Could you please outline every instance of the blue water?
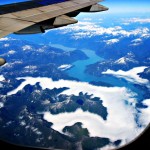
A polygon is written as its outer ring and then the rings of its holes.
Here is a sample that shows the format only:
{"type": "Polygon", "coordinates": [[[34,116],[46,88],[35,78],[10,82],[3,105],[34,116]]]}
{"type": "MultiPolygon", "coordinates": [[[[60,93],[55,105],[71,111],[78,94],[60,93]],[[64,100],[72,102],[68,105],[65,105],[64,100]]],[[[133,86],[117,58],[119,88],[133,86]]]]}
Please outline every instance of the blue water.
{"type": "Polygon", "coordinates": [[[85,73],[86,66],[87,66],[94,63],[99,62],[104,60],[104,59],[98,56],[94,51],[86,49],[81,50],[90,58],[86,60],[79,60],[75,62],[71,65],[75,66],[69,70],[66,71],[67,74],[72,77],[79,79],[80,81],[87,82],[95,81],[97,82],[99,81],[110,84],[110,85],[120,87],[125,87],[130,90],[136,93],[138,93],[137,97],[139,98],[137,99],[142,99],[144,92],[143,92],[139,89],[135,87],[133,83],[129,82],[124,79],[118,78],[111,75],[104,75],[96,76],[85,73]]]}
{"type": "Polygon", "coordinates": [[[130,90],[138,94],[138,96],[137,94],[138,99],[142,99],[143,95],[144,95],[144,91],[142,91],[134,86],[134,84],[130,82],[125,80],[125,79],[118,78],[111,75],[104,75],[100,77],[99,80],[100,81],[110,84],[114,86],[121,87],[125,87],[130,90]]]}
{"type": "MultiPolygon", "coordinates": [[[[103,75],[101,74],[98,76],[91,75],[87,73],[85,73],[86,66],[90,65],[91,64],[95,64],[93,63],[99,62],[104,60],[104,58],[100,57],[92,50],[86,49],[82,49],[82,53],[83,51],[88,57],[88,59],[84,60],[79,60],[71,64],[75,67],[72,67],[71,69],[64,71],[70,76],[76,78],[83,82],[89,82],[93,81],[97,82],[100,81],[104,83],[107,83],[113,86],[118,87],[125,87],[130,90],[136,93],[137,93],[137,97],[139,100],[142,99],[143,95],[144,95],[144,91],[135,87],[133,83],[129,82],[124,79],[115,77],[116,76],[108,75],[103,75]]],[[[65,51],[71,51],[76,49],[74,48],[66,47],[62,45],[56,44],[54,44],[50,43],[50,45],[57,48],[61,48],[65,51]]]]}
{"type": "Polygon", "coordinates": [[[74,67],[67,71],[66,72],[70,75],[68,76],[74,77],[80,80],[81,81],[89,82],[94,81],[98,81],[98,77],[93,76],[86,73],[85,72],[86,66],[90,65],[91,64],[96,63],[96,62],[104,60],[104,59],[95,54],[95,52],[91,50],[85,49],[81,50],[90,58],[86,60],[81,60],[77,61],[72,64],[74,67]]]}

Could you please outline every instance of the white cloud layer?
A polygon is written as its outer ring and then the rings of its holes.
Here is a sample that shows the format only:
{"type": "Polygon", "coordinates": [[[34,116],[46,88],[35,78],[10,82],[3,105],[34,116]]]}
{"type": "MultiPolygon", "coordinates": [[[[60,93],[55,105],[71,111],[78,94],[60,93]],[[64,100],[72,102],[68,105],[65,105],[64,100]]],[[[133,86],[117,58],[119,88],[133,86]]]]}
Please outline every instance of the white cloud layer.
{"type": "MultiPolygon", "coordinates": [[[[76,110],[75,112],[69,113],[63,113],[55,115],[50,114],[49,112],[45,112],[44,115],[44,119],[50,122],[54,122],[52,128],[60,132],[62,132],[62,130],[65,126],[72,125],[77,122],[82,122],[83,126],[88,129],[91,136],[97,136],[110,138],[112,141],[120,139],[122,139],[124,144],[127,142],[131,141],[133,139],[142,132],[147,124],[143,120],[143,128],[139,128],[136,123],[135,118],[138,112],[137,111],[135,107],[136,100],[135,97],[136,95],[130,91],[123,87],[122,88],[118,87],[103,87],[91,85],[89,84],[90,83],[65,80],[53,81],[53,80],[49,78],[45,78],[37,77],[39,78],[25,77],[20,77],[22,78],[17,78],[18,80],[23,79],[25,80],[15,89],[6,94],[9,96],[10,95],[15,94],[20,90],[22,90],[26,85],[30,84],[31,85],[35,85],[38,81],[43,90],[44,89],[48,88],[49,89],[66,87],[70,88],[66,90],[61,93],[62,94],[71,95],[73,94],[78,96],[81,91],[84,93],[93,94],[93,97],[100,97],[103,101],[103,105],[108,108],[107,109],[108,113],[108,117],[106,121],[102,119],[103,118],[95,114],[88,112],[89,111],[84,112],[80,109],[76,110]],[[126,102],[128,101],[129,105],[126,102]]],[[[142,116],[145,117],[145,115],[142,116]]]]}
{"type": "Polygon", "coordinates": [[[72,25],[57,29],[61,31],[61,35],[62,34],[70,33],[74,39],[89,38],[95,36],[108,35],[124,37],[135,36],[143,37],[146,36],[148,37],[150,34],[150,30],[146,27],[139,28],[132,30],[128,31],[124,29],[120,26],[109,27],[107,28],[101,26],[96,24],[97,23],[90,22],[86,21],[88,22],[80,22],[76,24],[72,25]]]}
{"type": "Polygon", "coordinates": [[[141,113],[140,122],[144,124],[149,124],[150,122],[150,99],[147,99],[143,101],[143,104],[147,106],[147,108],[145,108],[141,109],[141,113]]]}
{"type": "Polygon", "coordinates": [[[109,69],[105,72],[102,72],[102,74],[108,74],[113,75],[119,78],[123,78],[127,80],[128,81],[139,84],[147,84],[150,82],[146,79],[141,78],[141,77],[137,74],[142,72],[148,67],[137,67],[135,68],[134,68],[128,71],[124,71],[120,70],[118,71],[114,71],[109,69]]]}

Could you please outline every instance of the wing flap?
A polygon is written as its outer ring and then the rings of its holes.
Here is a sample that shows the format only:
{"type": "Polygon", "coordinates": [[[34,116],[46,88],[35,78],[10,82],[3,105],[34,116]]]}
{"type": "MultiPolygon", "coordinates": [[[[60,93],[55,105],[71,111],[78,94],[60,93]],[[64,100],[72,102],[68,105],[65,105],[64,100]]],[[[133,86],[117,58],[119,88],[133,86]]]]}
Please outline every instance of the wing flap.
{"type": "Polygon", "coordinates": [[[72,18],[65,15],[61,15],[63,16],[56,17],[56,18],[53,24],[55,26],[60,26],[64,25],[73,24],[79,22],[77,20],[72,18]]]}

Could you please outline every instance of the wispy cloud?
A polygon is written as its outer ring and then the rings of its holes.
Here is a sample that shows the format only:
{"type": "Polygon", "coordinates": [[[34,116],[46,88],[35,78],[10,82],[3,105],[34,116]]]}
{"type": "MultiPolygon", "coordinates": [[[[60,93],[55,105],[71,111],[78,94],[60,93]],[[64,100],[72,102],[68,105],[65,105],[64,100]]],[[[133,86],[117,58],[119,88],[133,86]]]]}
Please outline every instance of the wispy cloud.
{"type": "Polygon", "coordinates": [[[142,44],[142,39],[141,38],[137,38],[137,39],[132,40],[130,46],[137,46],[141,44],[142,44]]]}
{"type": "Polygon", "coordinates": [[[150,18],[131,18],[129,19],[125,19],[124,22],[127,23],[138,23],[142,24],[146,23],[150,23],[150,18]]]}

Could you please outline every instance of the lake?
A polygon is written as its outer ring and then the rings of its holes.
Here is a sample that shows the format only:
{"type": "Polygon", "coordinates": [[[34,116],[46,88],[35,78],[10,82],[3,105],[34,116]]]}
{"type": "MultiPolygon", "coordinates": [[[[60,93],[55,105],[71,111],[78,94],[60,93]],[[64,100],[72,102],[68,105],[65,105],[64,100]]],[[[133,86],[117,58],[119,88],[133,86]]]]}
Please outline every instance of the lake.
{"type": "Polygon", "coordinates": [[[88,66],[88,65],[96,63],[96,62],[104,60],[104,59],[95,54],[95,52],[91,50],[86,49],[82,49],[82,53],[83,52],[90,58],[86,60],[81,60],[77,61],[72,64],[74,67],[69,70],[65,71],[70,75],[68,76],[74,77],[80,80],[81,81],[89,82],[94,81],[98,81],[99,78],[86,73],[85,72],[86,66],[88,66]]]}
{"type": "MultiPolygon", "coordinates": [[[[79,60],[71,64],[71,65],[75,66],[70,69],[65,71],[68,75],[75,78],[81,80],[79,81],[88,82],[94,81],[96,82],[100,81],[106,83],[107,83],[113,86],[121,87],[125,87],[130,90],[138,94],[138,96],[137,94],[138,99],[142,99],[143,95],[144,95],[144,91],[135,87],[133,83],[129,82],[124,79],[115,77],[116,76],[108,75],[104,75],[100,74],[100,77],[96,76],[86,73],[85,72],[86,66],[90,65],[91,64],[95,64],[93,63],[99,62],[104,60],[104,58],[100,57],[97,55],[96,55],[95,51],[88,49],[81,49],[88,57],[88,59],[84,60],[79,60]]],[[[65,51],[71,51],[76,49],[57,44],[51,44],[51,46],[58,48],[60,48],[64,50],[65,51]]]]}

